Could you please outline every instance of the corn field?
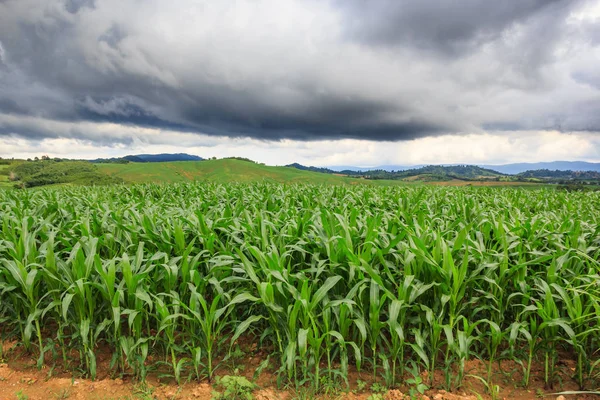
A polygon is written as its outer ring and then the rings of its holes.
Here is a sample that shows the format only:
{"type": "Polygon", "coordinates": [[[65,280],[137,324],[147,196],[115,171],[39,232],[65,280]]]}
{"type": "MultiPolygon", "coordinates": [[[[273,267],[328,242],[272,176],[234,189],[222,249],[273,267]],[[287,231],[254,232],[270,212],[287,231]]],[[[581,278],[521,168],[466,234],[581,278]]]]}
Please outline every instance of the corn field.
{"type": "Polygon", "coordinates": [[[106,188],[62,188],[33,191],[0,191],[0,340],[16,340],[38,360],[38,366],[59,362],[81,369],[92,379],[96,376],[98,348],[109,350],[111,370],[143,381],[154,370],[180,381],[212,379],[222,371],[242,339],[268,351],[259,368],[277,375],[279,383],[309,386],[317,390],[325,380],[347,384],[348,370],[359,371],[392,387],[403,382],[409,370],[427,371],[430,379],[443,370],[444,388],[459,388],[466,376],[465,362],[479,358],[488,370],[481,379],[494,383],[495,364],[501,359],[515,361],[524,387],[532,380],[532,364],[543,364],[543,379],[548,390],[556,384],[559,358],[569,357],[577,362],[571,377],[581,389],[595,389],[599,376],[600,256],[600,194],[502,188],[356,187],[263,184],[194,184],[117,186],[106,188]]]}

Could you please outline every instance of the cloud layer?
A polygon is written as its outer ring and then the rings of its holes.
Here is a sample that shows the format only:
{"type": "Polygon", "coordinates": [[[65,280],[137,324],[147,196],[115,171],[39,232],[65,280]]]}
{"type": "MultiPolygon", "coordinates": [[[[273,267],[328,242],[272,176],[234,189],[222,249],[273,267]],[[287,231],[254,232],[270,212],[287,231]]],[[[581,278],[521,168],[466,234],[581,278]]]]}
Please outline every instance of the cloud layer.
{"type": "Polygon", "coordinates": [[[169,131],[167,135],[159,129],[151,128],[125,127],[108,123],[86,125],[86,130],[97,136],[110,135],[111,130],[118,130],[121,138],[132,138],[118,142],[102,142],[65,136],[59,138],[29,139],[14,137],[0,137],[0,157],[32,158],[47,154],[57,157],[66,157],[90,159],[101,157],[117,157],[131,154],[167,152],[171,153],[186,152],[207,157],[222,157],[241,156],[272,165],[284,165],[297,162],[307,165],[328,166],[353,166],[368,167],[386,165],[448,164],[453,163],[486,164],[501,164],[515,162],[536,162],[554,160],[577,160],[600,162],[600,135],[592,133],[566,134],[556,131],[525,132],[521,131],[499,132],[480,134],[432,136],[408,141],[384,142],[367,140],[347,139],[308,141],[283,140],[272,142],[249,138],[232,138],[202,135],[186,132],[169,131]]]}
{"type": "Polygon", "coordinates": [[[157,0],[0,0],[0,137],[29,142],[65,139],[118,148],[138,143],[169,146],[183,134],[220,137],[314,142],[323,140],[398,141],[452,135],[521,135],[539,131],[600,132],[600,1],[587,0],[522,0],[508,1],[466,0],[459,4],[450,0],[326,0],[161,1],[157,0]],[[132,136],[149,128],[161,134],[132,136]]]}

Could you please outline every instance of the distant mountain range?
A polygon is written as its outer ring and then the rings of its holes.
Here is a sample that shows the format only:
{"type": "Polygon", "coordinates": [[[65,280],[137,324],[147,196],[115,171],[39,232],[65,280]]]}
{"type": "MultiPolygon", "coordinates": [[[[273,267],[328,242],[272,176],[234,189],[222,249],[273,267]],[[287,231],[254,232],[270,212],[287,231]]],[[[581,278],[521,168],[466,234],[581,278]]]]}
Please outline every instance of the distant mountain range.
{"type": "Polygon", "coordinates": [[[539,170],[548,170],[555,171],[553,170],[566,171],[591,171],[600,172],[600,163],[596,163],[577,161],[555,161],[551,162],[527,163],[518,163],[499,165],[479,165],[482,167],[492,169],[507,174],[518,174],[526,171],[539,170]]]}
{"type": "MultiPolygon", "coordinates": [[[[586,163],[539,163],[543,166],[550,164],[554,169],[541,168],[522,171],[522,167],[509,165],[501,166],[492,165],[484,167],[473,165],[431,165],[407,168],[403,166],[383,166],[378,169],[350,169],[353,167],[338,167],[335,169],[307,166],[296,163],[287,165],[287,167],[328,174],[337,174],[366,179],[374,179],[418,181],[447,181],[451,180],[474,181],[535,182],[560,183],[571,182],[581,182],[589,184],[590,181],[600,181],[600,164],[586,163]],[[598,168],[598,171],[590,170],[581,171],[569,169],[565,170],[559,170],[560,167],[567,168],[598,168]],[[520,171],[516,174],[512,171],[520,171]]],[[[524,166],[532,168],[538,167],[538,164],[521,164],[524,166]]]]}
{"type": "MultiPolygon", "coordinates": [[[[475,164],[483,168],[490,169],[505,174],[518,174],[527,171],[535,170],[586,171],[593,171],[600,172],[600,163],[594,163],[578,161],[555,161],[551,162],[527,163],[517,163],[497,165],[481,164],[475,164]]],[[[327,168],[335,172],[347,171],[353,171],[364,172],[377,170],[394,171],[402,171],[410,169],[417,169],[425,166],[423,165],[406,166],[400,165],[380,165],[382,166],[368,167],[342,166],[332,166],[327,168]]],[[[444,164],[440,166],[452,166],[461,164],[444,164]]]]}
{"type": "MultiPolygon", "coordinates": [[[[529,171],[543,170],[556,171],[591,171],[600,172],[600,163],[595,163],[579,161],[554,161],[552,162],[526,163],[516,163],[496,165],[486,164],[476,164],[472,165],[503,174],[514,175],[529,171]]],[[[309,171],[327,173],[342,173],[347,175],[355,172],[362,173],[372,171],[398,171],[415,170],[426,167],[431,168],[435,166],[422,164],[409,166],[405,165],[383,165],[372,167],[340,166],[321,167],[305,166],[298,163],[293,163],[286,166],[309,171]]],[[[202,157],[185,153],[164,153],[162,154],[145,154],[129,155],[118,158],[101,158],[90,161],[97,163],[119,163],[134,162],[138,163],[153,162],[188,161],[203,161],[202,157]]],[[[435,167],[449,167],[465,165],[466,164],[442,164],[435,167]]]]}
{"type": "Polygon", "coordinates": [[[402,171],[410,169],[414,169],[423,167],[426,165],[414,165],[410,166],[392,165],[380,165],[382,166],[368,167],[344,166],[332,166],[328,168],[336,172],[348,171],[365,172],[377,170],[392,171],[402,171]]]}
{"type": "MultiPolygon", "coordinates": [[[[384,165],[373,167],[339,166],[323,167],[305,166],[295,162],[286,166],[302,170],[325,173],[340,173],[346,175],[363,175],[369,171],[373,175],[384,176],[388,172],[395,171],[397,175],[409,176],[420,173],[431,174],[453,174],[457,172],[457,176],[489,176],[494,174],[499,175],[516,175],[531,171],[587,171],[600,172],[600,163],[595,163],[579,161],[555,161],[551,162],[527,163],[517,163],[497,165],[485,164],[472,165],[458,164],[426,165],[384,165]],[[446,170],[440,167],[460,167],[464,170],[454,169],[446,170]],[[411,171],[405,174],[398,174],[403,171],[411,171]],[[482,168],[477,171],[472,167],[482,168]],[[469,167],[468,171],[463,169],[469,167]]],[[[202,157],[185,153],[165,153],[161,154],[143,154],[129,155],[118,158],[101,158],[91,161],[95,163],[125,163],[129,162],[140,163],[183,161],[203,161],[202,157]]]]}
{"type": "Polygon", "coordinates": [[[499,180],[507,175],[502,173],[492,170],[473,165],[458,165],[448,166],[432,165],[402,170],[397,169],[390,171],[382,169],[363,171],[355,171],[347,169],[340,171],[336,171],[326,168],[308,167],[295,163],[286,166],[293,168],[309,171],[332,174],[336,173],[356,177],[360,177],[368,179],[405,179],[413,177],[417,177],[421,180],[434,181],[442,181],[455,179],[462,180],[499,180]]]}
{"type": "Polygon", "coordinates": [[[177,153],[173,154],[167,153],[163,153],[161,154],[148,154],[128,155],[123,157],[117,158],[101,158],[93,160],[91,162],[100,163],[139,162],[139,163],[154,162],[188,161],[201,161],[204,159],[196,155],[192,155],[185,153],[177,153]]]}
{"type": "Polygon", "coordinates": [[[289,167],[295,168],[301,170],[316,172],[327,173],[336,173],[342,171],[335,170],[328,168],[323,167],[305,166],[298,163],[292,163],[284,166],[289,167]]]}

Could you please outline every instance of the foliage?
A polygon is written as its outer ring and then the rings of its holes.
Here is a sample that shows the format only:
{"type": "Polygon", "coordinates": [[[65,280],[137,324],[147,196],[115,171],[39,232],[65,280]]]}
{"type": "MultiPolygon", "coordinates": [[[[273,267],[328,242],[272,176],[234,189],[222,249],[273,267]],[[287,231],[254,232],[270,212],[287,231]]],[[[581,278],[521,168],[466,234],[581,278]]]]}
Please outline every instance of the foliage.
{"type": "Polygon", "coordinates": [[[222,159],[233,159],[237,160],[242,161],[253,163],[255,163],[257,162],[248,158],[242,157],[225,157],[222,159]]]}
{"type": "Polygon", "coordinates": [[[417,398],[417,395],[424,395],[425,391],[429,389],[428,385],[425,384],[423,379],[420,375],[417,367],[413,361],[411,366],[406,369],[411,373],[412,377],[406,380],[406,382],[409,386],[409,393],[412,398],[417,398]]]}
{"type": "Polygon", "coordinates": [[[350,367],[369,374],[389,388],[399,385],[412,359],[429,378],[414,384],[431,386],[434,372],[443,371],[450,389],[461,387],[467,360],[478,358],[487,362],[509,358],[521,367],[524,386],[530,383],[534,360],[543,361],[543,379],[549,389],[556,383],[560,354],[574,354],[576,367],[572,377],[582,389],[595,387],[600,332],[597,325],[600,294],[600,192],[474,188],[283,185],[265,183],[225,184],[198,182],[185,184],[82,187],[0,192],[0,318],[3,338],[16,339],[37,358],[40,368],[53,356],[48,349],[60,348],[63,363],[95,377],[98,345],[112,353],[113,372],[130,374],[143,382],[149,369],[161,368],[180,382],[188,378],[213,380],[225,368],[230,353],[245,343],[255,344],[270,355],[266,362],[282,384],[311,385],[316,394],[323,384],[346,385],[350,367]]]}
{"type": "Polygon", "coordinates": [[[569,183],[561,184],[557,186],[557,189],[562,190],[564,190],[568,192],[583,191],[590,191],[599,190],[598,186],[585,185],[581,183],[571,182],[569,183]]]}
{"type": "Polygon", "coordinates": [[[202,161],[203,159],[197,156],[184,153],[176,153],[174,154],[165,153],[161,154],[146,154],[130,155],[123,157],[126,160],[133,162],[161,162],[184,161],[202,161]]]}
{"type": "MultiPolygon", "coordinates": [[[[91,162],[101,164],[112,164],[110,163],[119,164],[127,164],[131,162],[133,162],[128,159],[122,158],[99,158],[101,159],[96,159],[91,161],[91,162]]],[[[143,160],[138,161],[143,163],[143,160]]]]}
{"type": "Polygon", "coordinates": [[[371,385],[370,390],[374,393],[386,393],[387,391],[387,387],[377,382],[376,382],[371,385]]]}
{"type": "Polygon", "coordinates": [[[302,170],[310,171],[314,172],[325,173],[333,174],[337,172],[328,168],[324,168],[311,166],[305,166],[298,163],[293,163],[291,164],[286,165],[286,167],[294,168],[302,170]]]}
{"type": "Polygon", "coordinates": [[[285,166],[297,169],[329,174],[339,174],[373,180],[385,179],[389,180],[408,179],[430,182],[449,181],[453,179],[471,181],[509,181],[561,183],[571,181],[586,183],[596,183],[600,181],[600,172],[594,171],[549,170],[545,169],[525,171],[514,175],[502,173],[491,169],[472,165],[454,165],[450,166],[438,165],[432,165],[396,171],[391,171],[379,169],[364,171],[344,170],[338,172],[330,169],[303,165],[296,163],[285,166]]]}
{"type": "MultiPolygon", "coordinates": [[[[338,173],[368,179],[387,179],[392,180],[399,179],[403,179],[411,177],[424,176],[425,180],[436,181],[444,181],[452,179],[467,180],[495,179],[505,175],[496,171],[472,165],[455,165],[451,166],[435,165],[430,165],[417,168],[408,169],[400,171],[390,171],[379,169],[364,171],[359,171],[345,170],[338,173]]],[[[286,166],[298,169],[324,173],[333,174],[337,172],[327,168],[308,167],[295,163],[286,166]]]]}
{"type": "Polygon", "coordinates": [[[203,158],[185,153],[177,153],[173,154],[167,153],[161,154],[147,154],[129,155],[122,157],[114,158],[100,158],[90,161],[94,163],[101,163],[126,164],[130,162],[135,163],[149,163],[162,162],[185,161],[202,161],[203,158]]]}
{"type": "Polygon", "coordinates": [[[21,163],[10,168],[8,172],[12,172],[13,180],[18,182],[18,187],[32,187],[63,183],[67,183],[85,185],[106,185],[122,182],[117,178],[111,177],[101,173],[96,166],[88,162],[80,161],[58,161],[46,159],[41,161],[25,162],[21,163]]]}
{"type": "Polygon", "coordinates": [[[552,171],[547,169],[542,169],[538,170],[530,170],[521,173],[517,175],[524,178],[552,178],[563,179],[586,180],[600,180],[600,172],[596,171],[583,171],[561,170],[556,170],[552,171]]]}
{"type": "Polygon", "coordinates": [[[239,376],[233,376],[227,375],[216,379],[216,387],[221,387],[223,391],[221,393],[217,392],[213,392],[212,400],[250,400],[254,398],[252,392],[257,386],[245,378],[246,377],[239,376]]]}
{"type": "Polygon", "coordinates": [[[137,183],[158,182],[170,183],[175,182],[188,182],[197,180],[224,183],[231,182],[268,182],[291,183],[338,184],[345,184],[366,183],[363,179],[351,178],[300,170],[293,168],[267,166],[251,162],[235,159],[222,159],[218,160],[208,160],[197,162],[132,163],[126,164],[98,164],[98,169],[108,175],[121,178],[127,182],[137,183]]]}
{"type": "Polygon", "coordinates": [[[16,394],[16,396],[17,400],[28,400],[29,398],[29,396],[25,394],[24,394],[22,390],[19,390],[16,394]]]}

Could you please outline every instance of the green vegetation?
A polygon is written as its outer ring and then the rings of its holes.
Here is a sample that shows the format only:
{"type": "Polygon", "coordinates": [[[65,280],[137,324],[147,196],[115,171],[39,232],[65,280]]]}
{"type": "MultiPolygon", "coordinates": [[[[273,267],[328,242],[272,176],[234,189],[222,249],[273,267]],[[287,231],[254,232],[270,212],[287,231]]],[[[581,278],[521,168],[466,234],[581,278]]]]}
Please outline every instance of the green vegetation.
{"type": "MultiPolygon", "coordinates": [[[[324,167],[304,166],[298,163],[294,163],[286,165],[286,167],[296,168],[297,169],[315,172],[334,174],[338,173],[337,172],[328,168],[324,167]]],[[[354,171],[343,171],[345,172],[341,172],[341,174],[348,175],[361,175],[361,173],[354,171]]]]}
{"type": "MultiPolygon", "coordinates": [[[[380,186],[411,185],[421,185],[425,182],[437,182],[441,181],[451,184],[478,184],[480,180],[458,179],[447,177],[440,179],[433,177],[421,176],[414,180],[408,178],[388,180],[384,179],[371,179],[366,176],[342,176],[338,174],[322,173],[290,167],[274,167],[236,158],[226,158],[228,159],[208,160],[197,162],[190,161],[182,162],[112,164],[97,164],[99,170],[108,175],[122,179],[129,183],[165,183],[201,181],[226,183],[231,182],[247,182],[300,183],[349,185],[364,184],[380,186]]],[[[524,186],[537,187],[527,182],[509,182],[503,178],[499,180],[494,179],[482,179],[485,183],[501,186],[507,184],[518,184],[524,186]]]]}
{"type": "Polygon", "coordinates": [[[217,377],[215,381],[217,387],[221,387],[224,391],[220,392],[214,392],[212,396],[212,400],[251,400],[254,398],[252,392],[256,387],[256,385],[249,381],[244,377],[227,375],[222,377],[217,377]]]}
{"type": "Polygon", "coordinates": [[[550,391],[558,381],[559,358],[572,357],[575,367],[570,376],[583,390],[598,387],[600,332],[597,325],[600,306],[600,193],[522,189],[284,185],[266,183],[220,184],[201,182],[181,184],[116,186],[104,188],[71,187],[49,190],[0,192],[0,340],[17,340],[43,364],[58,362],[96,377],[98,347],[111,353],[113,373],[127,374],[143,382],[150,370],[158,370],[180,382],[188,378],[212,380],[228,371],[235,351],[262,358],[261,366],[277,376],[279,384],[310,388],[315,393],[336,385],[348,385],[349,370],[359,370],[379,381],[371,389],[393,388],[411,376],[417,394],[429,387],[452,389],[462,387],[468,360],[481,359],[489,369],[483,378],[490,389],[505,384],[492,368],[497,360],[514,360],[525,387],[535,378],[542,378],[550,391]],[[443,382],[433,380],[434,372],[443,374],[443,382]],[[538,376],[534,364],[543,366],[538,376]]]}
{"type": "Polygon", "coordinates": [[[203,159],[200,157],[183,153],[171,154],[164,154],[148,154],[128,155],[123,157],[115,158],[100,158],[90,161],[96,163],[125,163],[133,162],[137,163],[158,162],[187,161],[200,161],[203,159]]]}
{"type": "MultiPolygon", "coordinates": [[[[249,162],[251,163],[260,164],[255,161],[245,157],[225,157],[222,159],[232,159],[249,162]]],[[[262,165],[264,165],[263,163],[262,165]]]]}
{"type": "Polygon", "coordinates": [[[339,176],[299,170],[292,168],[267,166],[246,160],[232,159],[209,160],[198,162],[189,161],[181,162],[148,163],[110,164],[98,164],[99,170],[111,176],[120,178],[127,182],[137,183],[158,182],[170,183],[175,182],[187,182],[195,180],[217,182],[253,182],[261,181],[269,182],[292,183],[337,184],[365,182],[364,180],[339,176]]]}
{"type": "Polygon", "coordinates": [[[17,400],[28,400],[29,398],[30,397],[25,394],[24,394],[22,390],[21,390],[17,392],[16,395],[17,400]]]}
{"type": "MultiPolygon", "coordinates": [[[[423,181],[447,181],[455,179],[462,180],[500,180],[500,178],[506,177],[506,175],[492,170],[472,165],[458,165],[452,166],[431,165],[423,167],[398,171],[375,170],[363,171],[357,171],[345,170],[340,172],[340,174],[374,180],[384,179],[389,180],[400,180],[410,178],[416,178],[423,181]]],[[[327,168],[308,167],[295,163],[287,166],[292,168],[309,171],[333,174],[336,172],[327,168]]]]}
{"type": "Polygon", "coordinates": [[[595,180],[600,180],[600,172],[594,171],[582,171],[560,170],[556,170],[552,171],[547,169],[542,169],[540,170],[534,170],[526,171],[517,175],[518,177],[527,178],[538,178],[558,180],[574,180],[578,181],[595,180]]]}
{"type": "Polygon", "coordinates": [[[423,176],[428,180],[449,180],[453,179],[466,180],[479,180],[500,179],[504,174],[492,170],[470,165],[443,166],[437,165],[432,165],[424,167],[402,171],[391,172],[380,170],[364,172],[364,175],[369,177],[369,179],[400,179],[412,177],[423,176]]]}
{"type": "Polygon", "coordinates": [[[507,184],[527,185],[533,183],[544,184],[545,179],[531,178],[517,178],[510,176],[494,175],[486,169],[470,166],[442,167],[432,166],[413,170],[389,173],[384,171],[373,171],[348,175],[322,172],[330,170],[313,168],[268,166],[240,157],[234,157],[201,161],[150,162],[130,162],[124,159],[97,160],[92,162],[43,158],[42,160],[28,161],[14,161],[9,165],[0,164],[0,187],[30,187],[57,184],[92,185],[103,185],[115,183],[168,183],[198,181],[221,182],[260,182],[331,184],[410,185],[419,185],[425,182],[442,182],[453,185],[468,184],[492,184],[500,186],[507,184]]]}
{"type": "Polygon", "coordinates": [[[120,179],[108,176],[100,172],[96,166],[88,162],[82,161],[67,161],[46,159],[44,160],[21,162],[11,166],[2,171],[5,176],[8,176],[9,180],[15,182],[15,186],[24,188],[56,184],[100,185],[105,185],[117,183],[122,183],[120,179]]]}
{"type": "Polygon", "coordinates": [[[12,186],[12,184],[9,179],[9,170],[10,164],[0,164],[0,190],[4,187],[8,187],[12,186]]]}
{"type": "MultiPolygon", "coordinates": [[[[551,171],[546,169],[526,171],[517,175],[504,174],[494,170],[471,165],[455,165],[451,166],[435,165],[430,165],[422,167],[398,171],[375,170],[365,171],[359,171],[345,170],[338,173],[346,176],[357,177],[372,180],[395,180],[429,182],[447,182],[456,181],[481,182],[517,182],[538,183],[570,185],[575,184],[600,185],[600,173],[595,171],[563,171],[559,170],[551,171]]],[[[308,167],[295,163],[286,166],[297,169],[330,174],[337,173],[329,168],[308,167]]]]}
{"type": "Polygon", "coordinates": [[[596,191],[600,190],[600,182],[585,182],[587,183],[579,182],[574,182],[569,181],[565,182],[561,182],[557,187],[558,190],[565,190],[570,192],[575,191],[596,191]]]}
{"type": "Polygon", "coordinates": [[[268,166],[243,157],[230,157],[217,160],[193,161],[199,157],[184,154],[160,154],[131,156],[109,159],[98,159],[91,162],[44,157],[40,160],[0,160],[0,187],[31,187],[55,184],[104,185],[115,183],[169,183],[194,181],[229,182],[259,182],[331,184],[412,185],[427,183],[438,183],[446,185],[489,185],[502,186],[507,185],[532,186],[550,184],[559,185],[566,190],[596,190],[600,185],[600,176],[598,172],[550,171],[546,170],[530,171],[517,175],[505,175],[492,170],[471,165],[441,166],[434,165],[401,171],[391,171],[377,170],[361,172],[351,171],[336,172],[326,168],[306,167],[296,163],[281,167],[268,166]],[[180,158],[185,161],[160,162],[161,159],[180,158]],[[16,184],[9,183],[16,180],[16,184]]]}
{"type": "Polygon", "coordinates": [[[600,172],[594,171],[561,171],[557,170],[553,171],[547,170],[536,170],[534,171],[527,171],[516,176],[516,179],[520,181],[552,183],[557,184],[559,189],[570,191],[587,191],[600,190],[600,172]]]}

